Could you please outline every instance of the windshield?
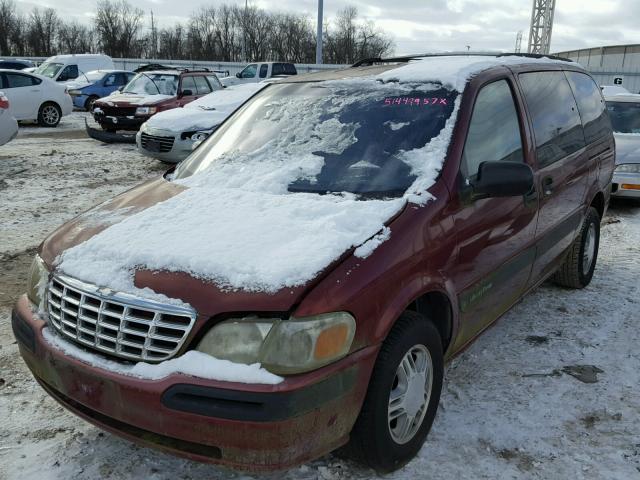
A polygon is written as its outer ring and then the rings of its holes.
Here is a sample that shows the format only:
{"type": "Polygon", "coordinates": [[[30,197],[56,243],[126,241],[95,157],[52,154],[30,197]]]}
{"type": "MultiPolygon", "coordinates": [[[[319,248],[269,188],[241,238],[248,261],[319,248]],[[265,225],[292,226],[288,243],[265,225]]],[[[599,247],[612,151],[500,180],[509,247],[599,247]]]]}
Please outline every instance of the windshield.
{"type": "Polygon", "coordinates": [[[146,95],[156,95],[158,94],[174,96],[177,92],[178,82],[178,75],[168,74],[162,74],[158,73],[154,74],[146,73],[140,73],[127,84],[123,90],[123,93],[128,93],[146,95]]]}
{"type": "Polygon", "coordinates": [[[611,121],[614,132],[619,133],[625,133],[640,134],[640,102],[636,103],[628,102],[607,102],[607,108],[611,121]]]}
{"type": "Polygon", "coordinates": [[[207,142],[177,168],[175,178],[179,179],[205,171],[214,177],[234,173],[234,184],[241,187],[244,181],[262,190],[281,193],[277,185],[290,192],[348,192],[370,197],[400,197],[416,178],[416,174],[427,162],[424,155],[416,155],[416,150],[423,147],[440,133],[453,110],[457,92],[448,90],[437,84],[383,84],[371,78],[317,83],[272,84],[247,103],[213,134],[207,142]]]}
{"type": "Polygon", "coordinates": [[[35,71],[35,73],[51,78],[54,78],[57,74],[65,65],[61,63],[55,63],[45,62],[38,67],[35,71]]]}

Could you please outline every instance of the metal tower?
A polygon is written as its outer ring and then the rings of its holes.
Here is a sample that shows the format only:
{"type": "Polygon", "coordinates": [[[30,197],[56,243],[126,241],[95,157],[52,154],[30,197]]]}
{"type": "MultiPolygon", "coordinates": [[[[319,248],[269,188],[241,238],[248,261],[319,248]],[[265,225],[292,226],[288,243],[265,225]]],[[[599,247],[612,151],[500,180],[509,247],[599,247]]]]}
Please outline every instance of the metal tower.
{"type": "Polygon", "coordinates": [[[515,53],[521,53],[522,41],[523,35],[523,31],[521,30],[517,32],[515,47],[515,53]]]}
{"type": "Polygon", "coordinates": [[[556,0],[533,0],[533,5],[529,38],[528,52],[536,54],[548,54],[550,49],[551,38],[556,0]]]}

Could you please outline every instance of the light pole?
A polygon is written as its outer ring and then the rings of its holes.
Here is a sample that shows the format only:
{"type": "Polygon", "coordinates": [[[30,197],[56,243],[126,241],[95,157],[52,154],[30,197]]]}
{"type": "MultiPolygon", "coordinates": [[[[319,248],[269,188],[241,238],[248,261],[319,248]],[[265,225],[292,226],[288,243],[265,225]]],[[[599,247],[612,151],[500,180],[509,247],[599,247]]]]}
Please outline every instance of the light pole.
{"type": "Polygon", "coordinates": [[[322,60],[323,36],[323,0],[318,0],[318,8],[317,31],[316,59],[316,64],[323,64],[322,60]]]}

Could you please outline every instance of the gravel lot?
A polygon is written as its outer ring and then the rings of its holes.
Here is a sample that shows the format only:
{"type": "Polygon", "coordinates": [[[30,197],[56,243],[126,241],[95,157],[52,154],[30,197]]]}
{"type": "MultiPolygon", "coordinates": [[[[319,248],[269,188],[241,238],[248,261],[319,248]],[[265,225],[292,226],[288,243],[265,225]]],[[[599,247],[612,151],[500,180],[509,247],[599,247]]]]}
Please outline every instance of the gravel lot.
{"type": "MultiPolygon", "coordinates": [[[[640,479],[640,364],[638,321],[640,298],[640,206],[616,202],[605,219],[598,267],[592,285],[581,291],[566,290],[547,284],[528,296],[471,347],[448,366],[442,404],[430,436],[418,458],[386,479],[539,478],[640,479]]],[[[28,268],[38,243],[55,227],[80,212],[164,171],[165,165],[139,155],[131,145],[105,145],[85,137],[83,113],[65,117],[59,129],[22,128],[18,139],[0,148],[0,413],[0,479],[242,479],[254,477],[175,458],[126,442],[97,429],[63,410],[38,387],[21,361],[10,327],[10,307],[24,288],[28,268]]],[[[374,473],[331,455],[305,466],[266,478],[309,479],[363,479],[377,477],[374,473]]]]}

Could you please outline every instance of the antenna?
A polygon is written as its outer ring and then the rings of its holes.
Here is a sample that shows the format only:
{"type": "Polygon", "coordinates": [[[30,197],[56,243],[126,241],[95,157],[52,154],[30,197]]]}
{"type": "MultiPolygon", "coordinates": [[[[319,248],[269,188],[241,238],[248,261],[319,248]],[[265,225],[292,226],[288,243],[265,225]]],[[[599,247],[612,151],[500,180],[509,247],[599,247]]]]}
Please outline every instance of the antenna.
{"type": "Polygon", "coordinates": [[[551,37],[556,0],[533,0],[533,5],[529,38],[528,53],[547,55],[550,50],[551,37]]]}

